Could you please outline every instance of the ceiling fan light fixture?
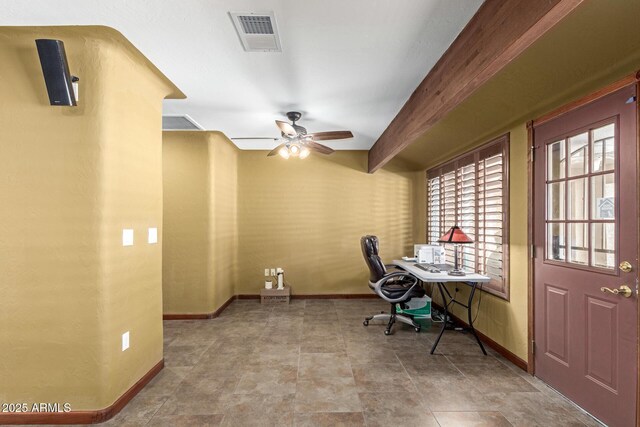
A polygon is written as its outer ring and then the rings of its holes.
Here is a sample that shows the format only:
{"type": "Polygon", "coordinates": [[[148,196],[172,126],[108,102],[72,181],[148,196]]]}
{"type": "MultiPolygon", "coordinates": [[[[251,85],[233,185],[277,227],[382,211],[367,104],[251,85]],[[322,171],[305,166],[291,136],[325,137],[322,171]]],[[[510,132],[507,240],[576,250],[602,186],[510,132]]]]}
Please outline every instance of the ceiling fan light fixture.
{"type": "Polygon", "coordinates": [[[278,154],[285,159],[288,159],[290,156],[288,147],[284,146],[278,151],[278,154]]]}
{"type": "Polygon", "coordinates": [[[354,138],[352,131],[333,131],[317,132],[309,134],[305,128],[296,124],[302,115],[300,112],[291,111],[286,113],[287,117],[292,123],[279,120],[274,120],[283,138],[279,140],[280,144],[271,150],[267,155],[269,157],[279,154],[282,158],[297,157],[303,159],[307,158],[312,151],[327,155],[335,152],[335,150],[318,142],[319,141],[354,138]]]}

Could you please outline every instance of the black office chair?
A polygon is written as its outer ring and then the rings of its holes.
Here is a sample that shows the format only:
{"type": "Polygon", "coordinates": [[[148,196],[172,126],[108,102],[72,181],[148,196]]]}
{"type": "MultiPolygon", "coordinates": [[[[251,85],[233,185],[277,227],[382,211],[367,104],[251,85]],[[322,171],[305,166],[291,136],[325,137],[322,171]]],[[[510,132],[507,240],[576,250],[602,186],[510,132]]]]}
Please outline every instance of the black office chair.
{"type": "Polygon", "coordinates": [[[365,261],[370,271],[369,286],[378,296],[391,304],[391,310],[389,314],[385,313],[378,314],[365,318],[363,325],[368,326],[370,320],[388,320],[387,328],[384,330],[385,335],[390,335],[392,327],[396,320],[409,325],[413,327],[417,333],[420,331],[420,325],[407,315],[397,314],[396,307],[396,303],[402,305],[412,298],[425,296],[425,292],[419,285],[419,279],[409,273],[404,271],[388,272],[386,267],[382,261],[378,254],[379,245],[377,236],[366,235],[361,238],[361,247],[365,261]]]}

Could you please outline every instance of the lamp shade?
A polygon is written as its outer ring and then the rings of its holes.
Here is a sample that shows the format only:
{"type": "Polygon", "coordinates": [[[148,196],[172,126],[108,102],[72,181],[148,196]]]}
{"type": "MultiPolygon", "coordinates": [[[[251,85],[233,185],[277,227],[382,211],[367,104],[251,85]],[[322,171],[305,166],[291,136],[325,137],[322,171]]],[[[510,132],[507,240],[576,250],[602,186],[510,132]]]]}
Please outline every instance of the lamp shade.
{"type": "Polygon", "coordinates": [[[455,243],[460,244],[473,243],[473,240],[468,236],[457,226],[453,226],[440,238],[438,242],[443,243],[455,243]]]}

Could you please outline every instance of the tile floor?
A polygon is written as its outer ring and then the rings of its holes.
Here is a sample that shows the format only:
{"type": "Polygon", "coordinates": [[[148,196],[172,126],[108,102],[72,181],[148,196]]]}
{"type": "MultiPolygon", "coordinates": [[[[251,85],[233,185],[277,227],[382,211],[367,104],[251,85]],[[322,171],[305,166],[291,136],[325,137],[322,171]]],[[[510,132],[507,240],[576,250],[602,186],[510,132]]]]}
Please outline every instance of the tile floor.
{"type": "Polygon", "coordinates": [[[165,321],[164,327],[166,367],[128,406],[106,425],[193,426],[403,426],[596,426],[600,425],[568,401],[491,350],[486,358],[468,334],[446,331],[435,356],[428,353],[439,325],[426,326],[419,335],[406,325],[396,324],[394,335],[384,336],[382,323],[362,326],[363,317],[389,308],[382,301],[372,300],[295,300],[288,306],[263,306],[257,301],[235,301],[217,319],[190,321],[165,321]]]}

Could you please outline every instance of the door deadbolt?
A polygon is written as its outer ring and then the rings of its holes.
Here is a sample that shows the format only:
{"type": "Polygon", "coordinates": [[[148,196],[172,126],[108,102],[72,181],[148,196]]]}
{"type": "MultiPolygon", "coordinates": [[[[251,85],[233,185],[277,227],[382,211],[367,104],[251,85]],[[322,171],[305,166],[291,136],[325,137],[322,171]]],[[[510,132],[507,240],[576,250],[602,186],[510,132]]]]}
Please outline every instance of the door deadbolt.
{"type": "Polygon", "coordinates": [[[619,269],[624,272],[627,273],[631,272],[632,270],[632,265],[627,261],[622,261],[619,265],[619,269]]]}

